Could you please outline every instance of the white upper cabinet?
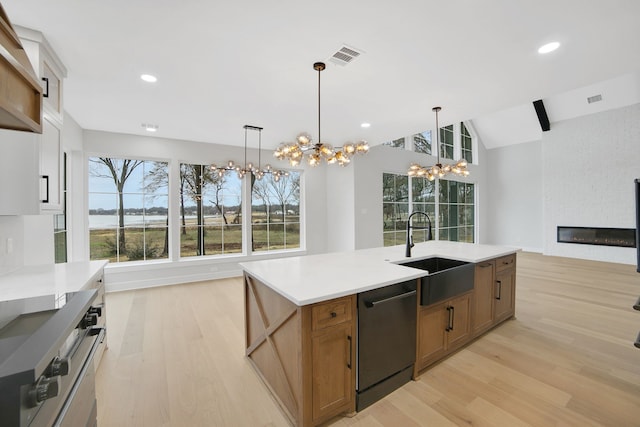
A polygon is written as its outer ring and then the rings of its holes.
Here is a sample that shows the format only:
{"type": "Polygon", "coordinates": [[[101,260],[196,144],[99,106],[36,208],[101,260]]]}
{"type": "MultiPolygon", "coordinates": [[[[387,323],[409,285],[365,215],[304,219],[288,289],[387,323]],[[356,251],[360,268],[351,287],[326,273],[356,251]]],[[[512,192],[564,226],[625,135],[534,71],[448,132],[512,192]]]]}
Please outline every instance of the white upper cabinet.
{"type": "Polygon", "coordinates": [[[40,135],[28,132],[0,129],[0,215],[34,215],[39,213],[38,192],[38,165],[39,154],[38,150],[40,135]]]}
{"type": "Polygon", "coordinates": [[[41,32],[16,26],[16,31],[20,38],[27,55],[41,82],[43,93],[43,132],[40,138],[39,163],[39,196],[41,213],[58,213],[62,211],[63,153],[62,133],[64,112],[63,103],[63,83],[67,73],[66,69],[41,32]]]}

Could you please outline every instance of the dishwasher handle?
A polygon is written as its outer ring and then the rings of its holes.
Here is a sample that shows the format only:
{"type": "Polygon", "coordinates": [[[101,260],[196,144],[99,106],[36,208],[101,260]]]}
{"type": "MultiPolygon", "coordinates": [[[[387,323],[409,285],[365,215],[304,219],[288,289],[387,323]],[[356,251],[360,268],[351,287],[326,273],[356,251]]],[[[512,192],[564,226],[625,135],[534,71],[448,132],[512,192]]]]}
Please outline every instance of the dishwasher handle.
{"type": "Polygon", "coordinates": [[[400,294],[390,297],[378,300],[372,301],[364,301],[364,305],[368,308],[372,308],[376,306],[377,305],[400,299],[402,299],[416,295],[417,291],[415,290],[411,290],[411,291],[400,294]]]}

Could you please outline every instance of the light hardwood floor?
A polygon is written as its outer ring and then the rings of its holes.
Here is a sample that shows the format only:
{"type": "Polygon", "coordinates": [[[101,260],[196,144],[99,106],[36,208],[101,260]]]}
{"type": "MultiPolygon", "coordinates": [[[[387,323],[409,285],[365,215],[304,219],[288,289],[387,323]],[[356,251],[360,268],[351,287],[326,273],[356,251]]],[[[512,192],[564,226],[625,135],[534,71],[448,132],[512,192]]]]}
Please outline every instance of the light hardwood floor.
{"type": "MultiPolygon", "coordinates": [[[[640,327],[640,313],[631,308],[640,293],[640,276],[633,266],[548,257],[522,252],[518,256],[516,317],[488,333],[385,398],[351,418],[337,418],[326,424],[333,426],[578,426],[640,426],[640,350],[632,345],[640,327]]],[[[239,278],[107,294],[109,345],[97,374],[98,420],[100,427],[121,426],[288,426],[287,421],[245,358],[242,282],[239,278]]]]}

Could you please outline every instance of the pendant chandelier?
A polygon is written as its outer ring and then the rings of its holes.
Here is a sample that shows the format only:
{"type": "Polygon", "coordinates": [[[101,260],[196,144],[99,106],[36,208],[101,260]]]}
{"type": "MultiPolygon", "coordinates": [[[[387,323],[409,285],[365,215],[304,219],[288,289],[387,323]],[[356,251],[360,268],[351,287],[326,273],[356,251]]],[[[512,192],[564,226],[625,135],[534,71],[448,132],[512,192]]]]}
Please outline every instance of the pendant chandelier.
{"type": "Polygon", "coordinates": [[[453,174],[459,176],[468,176],[469,172],[467,168],[467,161],[463,158],[454,164],[442,164],[440,160],[440,148],[439,140],[440,130],[438,120],[438,113],[441,109],[441,107],[433,107],[431,110],[435,112],[436,134],[436,143],[437,161],[435,165],[428,167],[421,166],[415,163],[411,164],[408,170],[408,175],[411,177],[426,177],[430,182],[437,178],[442,178],[449,174],[453,174]]]}
{"type": "Polygon", "coordinates": [[[318,142],[314,144],[310,135],[306,133],[302,133],[296,137],[296,142],[290,143],[283,143],[275,150],[274,155],[278,160],[288,160],[291,166],[297,166],[305,157],[310,166],[318,166],[323,160],[330,164],[337,164],[341,166],[347,166],[351,161],[351,157],[355,154],[364,154],[368,152],[369,147],[366,141],[360,141],[356,143],[348,142],[343,145],[340,149],[335,149],[329,144],[322,142],[321,136],[320,93],[320,74],[327,66],[321,62],[315,62],[312,67],[318,72],[318,142]]]}
{"type": "Polygon", "coordinates": [[[263,169],[261,166],[261,133],[264,128],[250,125],[244,125],[245,132],[244,141],[244,162],[242,166],[232,160],[228,161],[224,166],[211,165],[210,169],[220,177],[224,176],[225,173],[229,171],[235,171],[240,179],[244,178],[248,174],[253,174],[257,180],[261,180],[266,174],[272,174],[273,178],[277,183],[282,176],[286,176],[290,175],[287,171],[275,170],[268,163],[263,169]],[[258,156],[258,164],[257,166],[250,162],[247,163],[247,136],[248,130],[258,131],[258,139],[259,143],[258,156]]]}

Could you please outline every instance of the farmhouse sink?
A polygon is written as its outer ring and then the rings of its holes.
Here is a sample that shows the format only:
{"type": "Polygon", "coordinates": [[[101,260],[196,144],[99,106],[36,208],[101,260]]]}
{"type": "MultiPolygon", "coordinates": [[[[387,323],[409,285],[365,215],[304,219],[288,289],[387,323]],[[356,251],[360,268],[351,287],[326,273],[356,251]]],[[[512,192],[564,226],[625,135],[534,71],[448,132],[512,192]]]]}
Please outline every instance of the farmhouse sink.
{"type": "Polygon", "coordinates": [[[405,262],[399,264],[405,266],[425,270],[425,275],[421,279],[421,305],[428,305],[451,298],[473,289],[474,285],[474,278],[475,264],[467,262],[444,258],[435,257],[405,262]]]}

